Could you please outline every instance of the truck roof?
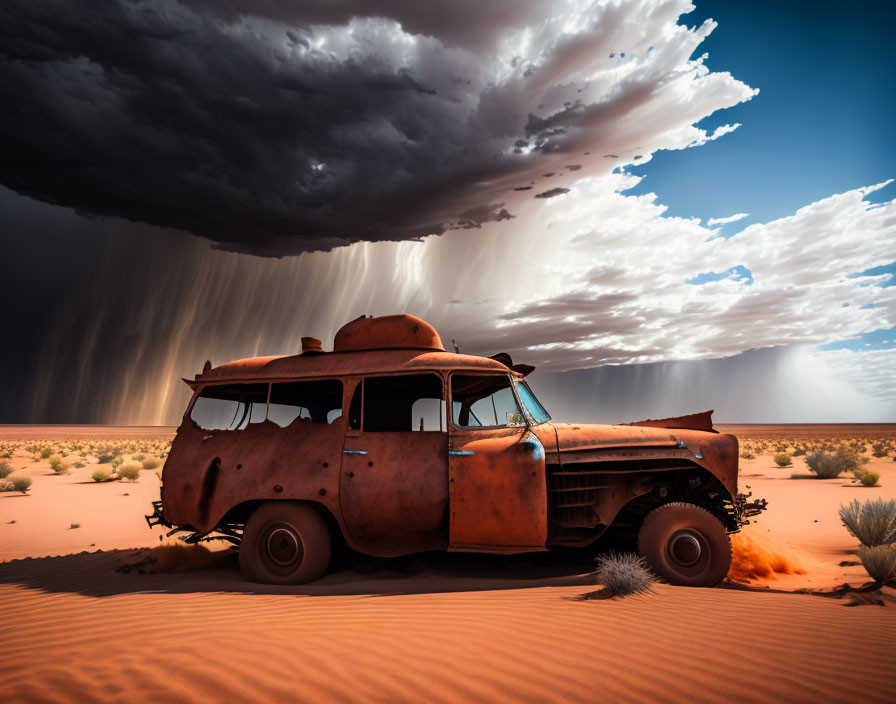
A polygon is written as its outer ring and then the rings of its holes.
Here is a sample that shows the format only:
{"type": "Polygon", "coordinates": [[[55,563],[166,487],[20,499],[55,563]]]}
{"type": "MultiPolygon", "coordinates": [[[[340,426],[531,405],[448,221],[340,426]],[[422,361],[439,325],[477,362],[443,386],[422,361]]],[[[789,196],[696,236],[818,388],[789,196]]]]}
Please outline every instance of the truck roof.
{"type": "Polygon", "coordinates": [[[302,337],[302,354],[250,358],[233,361],[212,368],[208,362],[202,373],[196,375],[195,381],[184,380],[192,386],[220,381],[328,377],[420,371],[462,370],[476,372],[501,372],[524,376],[533,368],[521,366],[513,369],[509,355],[502,354],[492,358],[446,352],[436,330],[423,320],[410,315],[393,315],[374,318],[361,317],[344,325],[335,335],[333,352],[323,352],[319,339],[302,337]]]}
{"type": "Polygon", "coordinates": [[[523,376],[497,360],[485,357],[425,350],[401,349],[389,349],[348,352],[337,352],[249,358],[226,363],[199,374],[191,384],[235,380],[260,380],[282,378],[302,378],[377,374],[413,371],[432,371],[455,370],[502,372],[523,376]]]}

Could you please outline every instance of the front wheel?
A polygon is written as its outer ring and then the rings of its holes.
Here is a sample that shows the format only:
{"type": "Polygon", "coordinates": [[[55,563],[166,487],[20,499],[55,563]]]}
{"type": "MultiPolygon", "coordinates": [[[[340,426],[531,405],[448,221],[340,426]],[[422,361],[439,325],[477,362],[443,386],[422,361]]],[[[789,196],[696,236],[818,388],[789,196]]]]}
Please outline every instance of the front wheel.
{"type": "Polygon", "coordinates": [[[239,551],[239,562],[242,573],[249,581],[276,584],[301,584],[313,581],[321,577],[327,569],[331,554],[331,542],[328,528],[319,514],[310,505],[292,502],[271,502],[261,506],[249,517],[242,536],[239,551]]]}
{"type": "Polygon", "coordinates": [[[638,534],[638,549],[654,572],[665,581],[674,585],[710,587],[716,585],[727,575],[731,562],[731,545],[729,537],[722,523],[708,511],[694,504],[675,502],[662,505],[654,509],[645,517],[638,534]]]}

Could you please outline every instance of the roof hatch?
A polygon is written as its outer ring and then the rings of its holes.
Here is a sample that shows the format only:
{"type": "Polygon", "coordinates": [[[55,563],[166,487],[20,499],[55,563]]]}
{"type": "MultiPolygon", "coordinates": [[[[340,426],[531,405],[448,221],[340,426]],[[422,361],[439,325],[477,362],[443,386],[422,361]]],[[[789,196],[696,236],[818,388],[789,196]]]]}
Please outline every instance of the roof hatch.
{"type": "Polygon", "coordinates": [[[385,349],[415,349],[445,351],[442,342],[437,332],[432,326],[421,319],[407,314],[401,314],[377,317],[361,317],[344,325],[335,335],[334,344],[334,352],[385,349]]]}

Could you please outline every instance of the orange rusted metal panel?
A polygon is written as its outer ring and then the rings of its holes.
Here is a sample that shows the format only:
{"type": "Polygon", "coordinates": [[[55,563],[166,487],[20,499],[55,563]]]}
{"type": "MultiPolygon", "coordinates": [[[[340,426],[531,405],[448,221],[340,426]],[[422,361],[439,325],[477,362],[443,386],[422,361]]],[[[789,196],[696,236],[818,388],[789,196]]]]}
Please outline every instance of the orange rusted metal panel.
{"type": "Polygon", "coordinates": [[[363,429],[348,429],[344,442],[340,482],[340,506],[349,544],[356,550],[372,555],[387,557],[413,552],[446,548],[447,542],[448,492],[448,432],[371,432],[363,429]]]}
{"type": "Polygon", "coordinates": [[[375,319],[362,317],[343,326],[336,334],[334,341],[334,352],[403,348],[444,351],[444,347],[438,334],[433,327],[421,319],[411,315],[404,314],[379,317],[375,319]]]}
{"type": "Polygon", "coordinates": [[[448,461],[451,503],[450,549],[495,552],[519,552],[543,549],[547,536],[547,498],[545,474],[545,449],[535,434],[523,428],[498,428],[460,429],[452,428],[448,461]]]}

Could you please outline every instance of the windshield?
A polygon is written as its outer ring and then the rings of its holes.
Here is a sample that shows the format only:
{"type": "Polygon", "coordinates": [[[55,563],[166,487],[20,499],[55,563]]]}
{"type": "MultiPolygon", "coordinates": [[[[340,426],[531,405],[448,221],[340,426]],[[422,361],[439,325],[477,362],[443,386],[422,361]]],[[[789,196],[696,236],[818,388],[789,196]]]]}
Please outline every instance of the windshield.
{"type": "Polygon", "coordinates": [[[517,391],[521,401],[537,425],[549,421],[551,417],[535,396],[526,382],[517,382],[517,391]]]}

